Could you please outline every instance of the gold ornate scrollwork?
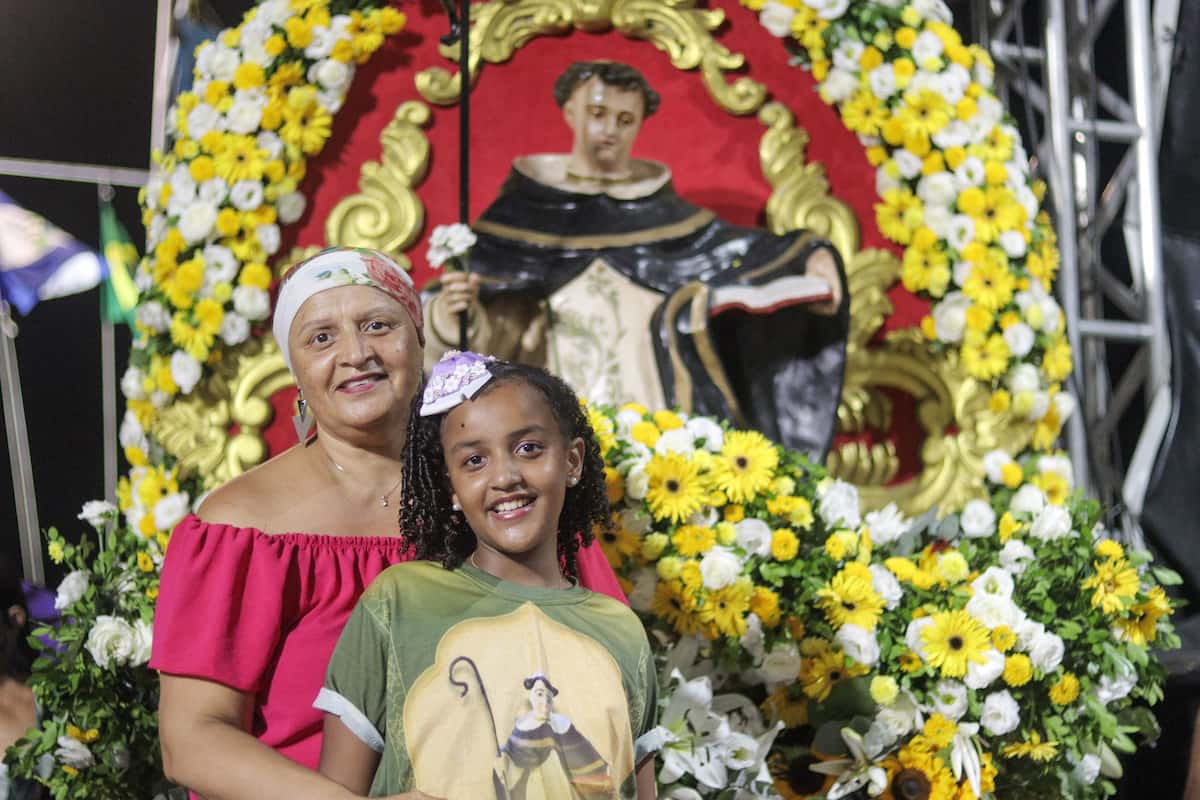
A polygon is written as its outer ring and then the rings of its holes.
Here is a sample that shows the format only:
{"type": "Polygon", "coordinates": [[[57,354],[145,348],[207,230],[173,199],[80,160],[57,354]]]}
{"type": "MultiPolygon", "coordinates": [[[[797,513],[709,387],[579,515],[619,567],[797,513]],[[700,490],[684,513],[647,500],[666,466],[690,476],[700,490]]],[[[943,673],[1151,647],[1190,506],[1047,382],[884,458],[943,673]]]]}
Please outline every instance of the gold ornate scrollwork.
{"type": "Polygon", "coordinates": [[[432,116],[429,107],[417,101],[402,103],[381,135],[381,162],[365,162],[361,167],[360,193],[344,197],[331,212],[326,222],[326,241],[331,246],[369,247],[390,253],[407,269],[412,267],[402,251],[415,241],[424,223],[425,209],[414,189],[424,178],[428,170],[430,146],[422,128],[432,116]]]}
{"type": "MultiPolygon", "coordinates": [[[[665,53],[677,69],[688,70],[699,68],[705,85],[715,102],[730,113],[742,115],[756,112],[766,99],[766,86],[743,76],[728,83],[726,72],[742,68],[745,58],[713,40],[712,33],[724,22],[724,10],[696,8],[694,0],[493,0],[472,5],[469,60],[467,70],[473,85],[483,63],[502,63],[535,36],[561,34],[576,29],[593,32],[615,29],[628,37],[648,40],[665,53]]],[[[458,101],[461,91],[462,72],[452,74],[440,67],[431,67],[416,75],[417,90],[431,103],[448,106],[458,101]]],[[[459,61],[459,45],[441,45],[440,52],[451,61],[459,61]]]]}
{"type": "Polygon", "coordinates": [[[269,400],[277,391],[293,384],[293,379],[273,338],[267,334],[259,339],[252,339],[232,351],[228,351],[214,374],[191,394],[164,408],[155,422],[153,433],[158,442],[175,457],[181,469],[197,476],[206,489],[218,485],[264,460],[268,454],[261,433],[272,421],[274,411],[269,400]]]}
{"type": "Polygon", "coordinates": [[[763,173],[774,190],[767,204],[768,225],[776,232],[805,228],[831,240],[844,258],[851,304],[846,376],[838,412],[839,432],[860,436],[870,431],[887,433],[893,421],[892,404],[884,389],[894,390],[914,398],[917,421],[925,438],[920,451],[921,469],[917,477],[892,486],[901,465],[893,442],[850,441],[832,450],[827,464],[833,474],[858,485],[864,505],[875,508],[894,502],[908,513],[920,513],[934,506],[953,507],[983,493],[982,456],[998,446],[1015,453],[1028,443],[1028,427],[989,410],[990,390],[969,376],[961,366],[957,352],[932,353],[919,331],[909,329],[892,333],[876,344],[871,342],[894,309],[886,293],[899,278],[901,262],[887,250],[860,250],[859,228],[852,209],[830,195],[822,165],[805,163],[808,134],[795,126],[792,112],[773,102],[763,107],[758,117],[768,128],[759,146],[763,173]]]}

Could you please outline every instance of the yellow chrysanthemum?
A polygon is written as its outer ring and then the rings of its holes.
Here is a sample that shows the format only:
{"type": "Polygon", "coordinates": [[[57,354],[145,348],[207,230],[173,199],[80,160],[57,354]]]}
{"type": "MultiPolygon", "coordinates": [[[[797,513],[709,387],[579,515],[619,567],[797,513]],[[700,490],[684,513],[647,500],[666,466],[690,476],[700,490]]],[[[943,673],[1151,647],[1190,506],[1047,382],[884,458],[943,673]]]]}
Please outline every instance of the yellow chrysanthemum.
{"type": "Polygon", "coordinates": [[[927,739],[939,750],[948,746],[957,732],[957,725],[952,721],[941,714],[934,712],[925,723],[922,732],[927,739]]]}
{"type": "Polygon", "coordinates": [[[882,202],[875,205],[876,217],[880,230],[887,238],[897,243],[907,245],[911,240],[913,231],[922,224],[924,216],[923,204],[911,191],[904,189],[890,189],[883,193],[882,202]]]}
{"type": "Polygon", "coordinates": [[[1002,677],[1006,684],[1013,687],[1019,687],[1028,683],[1033,678],[1033,670],[1032,663],[1027,655],[1018,653],[1006,657],[1002,677]]]}
{"type": "Polygon", "coordinates": [[[678,528],[670,539],[678,552],[682,555],[690,557],[700,555],[711,550],[716,540],[716,534],[712,528],[692,525],[683,525],[678,528]]]}
{"type": "Polygon", "coordinates": [[[1119,542],[1109,539],[1102,539],[1095,544],[1094,551],[1098,557],[1115,560],[1124,558],[1125,554],[1124,548],[1119,542]]]}
{"type": "Polygon", "coordinates": [[[790,561],[795,558],[798,552],[799,541],[793,532],[787,529],[778,529],[772,532],[771,548],[772,556],[779,561],[790,561]]]}
{"type": "Polygon", "coordinates": [[[743,503],[750,501],[770,487],[779,458],[777,448],[760,433],[753,431],[736,431],[727,434],[715,469],[714,484],[726,494],[730,502],[743,503]]]}
{"type": "Polygon", "coordinates": [[[650,483],[646,498],[652,514],[659,521],[668,520],[674,523],[682,522],[703,507],[707,492],[696,466],[685,456],[673,453],[652,458],[645,468],[650,483]]]}
{"type": "Polygon", "coordinates": [[[150,572],[154,570],[155,565],[151,556],[144,551],[139,551],[137,555],[137,564],[139,569],[143,572],[150,572]]]}
{"type": "Polygon", "coordinates": [[[865,89],[859,89],[841,108],[842,120],[849,129],[862,135],[873,136],[878,134],[890,115],[889,109],[870,91],[865,89]]]}
{"type": "Polygon", "coordinates": [[[653,413],[652,418],[661,431],[667,431],[681,428],[684,424],[679,415],[672,411],[668,410],[660,410],[653,413]]]}
{"type": "Polygon", "coordinates": [[[992,646],[1001,653],[1006,653],[1017,643],[1017,637],[1014,631],[1006,625],[999,625],[992,629],[991,636],[992,646]]]}
{"type": "Polygon", "coordinates": [[[1096,573],[1081,583],[1083,589],[1093,589],[1091,604],[1093,608],[1100,608],[1105,614],[1116,614],[1126,605],[1125,599],[1131,599],[1136,596],[1139,584],[1139,579],[1136,569],[1132,567],[1123,559],[1107,559],[1103,561],[1092,562],[1096,573]]]}
{"type": "Polygon", "coordinates": [[[1147,600],[1131,607],[1127,618],[1116,621],[1120,638],[1144,647],[1157,639],[1157,623],[1160,618],[1175,613],[1162,587],[1156,585],[1147,594],[1147,600]]]}
{"type": "Polygon", "coordinates": [[[633,424],[630,431],[630,438],[646,447],[653,448],[661,436],[661,432],[655,424],[646,420],[642,420],[633,424]]]}
{"type": "Polygon", "coordinates": [[[836,629],[847,623],[851,623],[870,631],[874,630],[884,606],[884,600],[874,589],[868,572],[866,579],[848,566],[839,573],[817,593],[817,604],[824,612],[826,618],[836,629]]]}
{"type": "Polygon", "coordinates": [[[980,380],[989,381],[998,377],[1006,371],[1011,357],[1011,350],[1001,334],[992,334],[988,336],[968,332],[963,341],[961,356],[963,365],[971,376],[980,380]]]}
{"type": "Polygon", "coordinates": [[[1064,380],[1070,374],[1072,367],[1072,354],[1071,347],[1065,337],[1059,337],[1048,347],[1042,357],[1041,368],[1043,373],[1049,380],[1057,382],[1064,380]]]}
{"type": "Polygon", "coordinates": [[[1049,740],[1043,741],[1039,733],[1035,731],[1030,733],[1029,737],[1026,741],[1007,745],[1002,750],[1003,755],[1007,758],[1025,757],[1038,762],[1048,762],[1058,757],[1058,743],[1049,740]]]}
{"type": "Polygon", "coordinates": [[[778,625],[782,618],[779,606],[779,596],[769,588],[758,586],[754,588],[750,601],[750,610],[757,615],[765,627],[772,628],[778,625]]]}
{"type": "Polygon", "coordinates": [[[990,645],[989,631],[970,614],[962,609],[932,614],[932,623],[921,631],[921,639],[926,661],[941,671],[944,676],[959,678],[966,674],[968,662],[985,663],[985,654],[990,645]]]}
{"type": "Polygon", "coordinates": [[[1061,706],[1071,705],[1078,697],[1080,692],[1080,685],[1077,676],[1067,671],[1049,690],[1049,697],[1054,704],[1061,706]]]}

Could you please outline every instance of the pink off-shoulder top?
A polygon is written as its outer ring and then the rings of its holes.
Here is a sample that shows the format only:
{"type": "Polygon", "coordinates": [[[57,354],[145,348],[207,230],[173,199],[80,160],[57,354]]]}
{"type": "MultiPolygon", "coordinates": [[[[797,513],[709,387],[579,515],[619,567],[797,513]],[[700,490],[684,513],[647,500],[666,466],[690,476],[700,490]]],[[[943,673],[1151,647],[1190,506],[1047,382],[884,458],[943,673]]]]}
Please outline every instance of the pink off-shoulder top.
{"type": "MultiPolygon", "coordinates": [[[[311,706],[323,684],[326,666],[343,626],[366,586],[386,567],[409,559],[407,551],[399,537],[356,537],[300,533],[266,534],[256,529],[204,522],[193,515],[182,520],[173,532],[164,563],[155,619],[151,668],[164,673],[213,681],[255,696],[251,734],[296,763],[315,770],[319,760],[323,714],[311,706]]],[[[585,587],[627,602],[600,547],[595,543],[579,552],[580,580],[585,587]]]]}

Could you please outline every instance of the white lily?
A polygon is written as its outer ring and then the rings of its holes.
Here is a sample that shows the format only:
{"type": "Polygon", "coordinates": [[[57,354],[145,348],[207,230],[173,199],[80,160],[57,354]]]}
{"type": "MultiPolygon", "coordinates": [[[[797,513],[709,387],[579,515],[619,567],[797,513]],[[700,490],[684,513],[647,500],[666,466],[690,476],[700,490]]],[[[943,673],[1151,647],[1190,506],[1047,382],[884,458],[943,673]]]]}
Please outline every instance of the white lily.
{"type": "Polygon", "coordinates": [[[659,776],[660,783],[669,784],[690,773],[703,785],[716,789],[723,788],[726,783],[727,771],[723,755],[723,743],[731,733],[728,720],[712,711],[713,693],[710,679],[706,676],[688,680],[676,669],[671,672],[671,680],[677,687],[672,694],[658,726],[652,731],[662,746],[660,751],[663,763],[659,776]]]}
{"type": "Polygon", "coordinates": [[[880,796],[887,786],[887,774],[883,768],[875,765],[867,756],[862,736],[849,727],[841,729],[841,735],[852,757],[850,758],[827,761],[811,765],[810,769],[821,774],[839,776],[826,794],[827,800],[839,800],[865,787],[868,795],[872,797],[880,796]]]}
{"type": "Polygon", "coordinates": [[[979,725],[974,723],[958,723],[957,731],[952,741],[951,763],[955,779],[961,782],[964,772],[976,797],[982,796],[980,785],[981,781],[981,765],[979,752],[976,741],[979,725]]]}

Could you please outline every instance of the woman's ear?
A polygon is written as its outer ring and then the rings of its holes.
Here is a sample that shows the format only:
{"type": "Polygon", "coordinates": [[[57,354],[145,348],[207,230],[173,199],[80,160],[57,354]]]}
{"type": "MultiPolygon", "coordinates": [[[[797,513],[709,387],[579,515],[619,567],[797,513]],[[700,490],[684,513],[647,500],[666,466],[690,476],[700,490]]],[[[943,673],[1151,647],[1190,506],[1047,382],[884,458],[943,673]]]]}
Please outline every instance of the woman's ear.
{"type": "Polygon", "coordinates": [[[13,626],[19,629],[23,628],[28,621],[28,617],[26,609],[19,605],[12,605],[7,611],[7,615],[9,620],[13,626]]]}
{"type": "Polygon", "coordinates": [[[572,486],[579,482],[582,478],[582,475],[586,451],[586,446],[582,438],[577,437],[568,442],[567,455],[567,470],[568,484],[572,486]]]}

